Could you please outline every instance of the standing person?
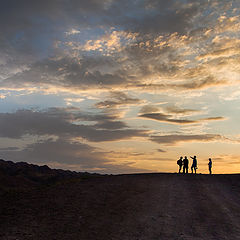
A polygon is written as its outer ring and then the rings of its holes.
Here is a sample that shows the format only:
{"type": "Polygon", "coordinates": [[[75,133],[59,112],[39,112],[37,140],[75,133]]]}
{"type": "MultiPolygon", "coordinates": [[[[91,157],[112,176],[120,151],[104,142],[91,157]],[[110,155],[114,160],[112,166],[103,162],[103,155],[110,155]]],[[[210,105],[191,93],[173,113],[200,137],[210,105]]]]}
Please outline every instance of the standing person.
{"type": "Polygon", "coordinates": [[[179,160],[178,159],[177,163],[179,166],[179,173],[181,173],[182,166],[183,164],[183,159],[182,161],[183,157],[181,156],[179,160]]]}
{"type": "Polygon", "coordinates": [[[210,157],[209,160],[209,164],[208,162],[209,169],[209,173],[211,176],[212,172],[212,161],[210,157]]]}
{"type": "Polygon", "coordinates": [[[185,156],[183,162],[183,173],[188,173],[188,166],[189,160],[188,162],[187,156],[185,156]]]}
{"type": "Polygon", "coordinates": [[[194,170],[196,175],[197,163],[197,161],[196,156],[192,157],[190,156],[193,160],[191,168],[192,174],[193,172],[193,168],[194,170]]]}

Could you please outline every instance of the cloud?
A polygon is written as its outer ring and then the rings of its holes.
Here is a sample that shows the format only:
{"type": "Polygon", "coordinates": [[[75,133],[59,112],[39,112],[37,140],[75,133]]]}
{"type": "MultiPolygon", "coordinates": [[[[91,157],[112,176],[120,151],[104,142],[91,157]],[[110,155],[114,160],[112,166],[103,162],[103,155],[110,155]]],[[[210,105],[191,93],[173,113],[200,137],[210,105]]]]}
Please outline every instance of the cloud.
{"type": "Polygon", "coordinates": [[[151,91],[155,89],[165,91],[171,89],[178,90],[195,90],[229,84],[228,80],[220,78],[216,72],[205,60],[218,55],[232,57],[237,53],[237,46],[234,42],[234,37],[228,36],[232,44],[228,45],[222,38],[219,25],[228,25],[223,31],[227,34],[234,25],[239,24],[239,18],[236,11],[225,1],[186,1],[161,1],[151,0],[130,2],[125,0],[120,2],[115,0],[89,1],[81,1],[69,0],[60,2],[56,0],[50,1],[43,0],[40,4],[25,0],[20,3],[15,0],[10,2],[2,4],[0,19],[0,51],[4,70],[1,77],[6,80],[0,84],[0,88],[29,88],[42,89],[51,87],[82,90],[91,89],[131,88],[151,91]],[[205,27],[198,26],[203,19],[205,27]],[[225,13],[229,9],[229,18],[225,13]]]}
{"type": "Polygon", "coordinates": [[[221,57],[233,57],[240,54],[239,48],[240,44],[240,40],[237,38],[226,36],[222,36],[216,35],[212,40],[211,45],[210,43],[204,53],[198,56],[198,59],[202,60],[213,59],[221,57]]]}
{"type": "Polygon", "coordinates": [[[109,53],[114,52],[118,52],[122,51],[125,47],[135,42],[136,38],[138,35],[138,33],[134,33],[123,31],[119,31],[113,30],[113,31],[105,33],[104,35],[99,38],[95,40],[87,40],[85,44],[79,44],[79,42],[70,42],[70,46],[74,46],[72,47],[73,51],[75,49],[85,51],[97,51],[109,53]]]}
{"type": "Polygon", "coordinates": [[[88,166],[95,166],[106,161],[104,158],[104,154],[99,152],[94,148],[86,144],[81,143],[77,142],[70,142],[63,139],[59,139],[55,141],[50,139],[35,143],[29,145],[23,150],[22,154],[27,155],[28,159],[33,159],[37,162],[53,162],[73,164],[80,163],[81,166],[87,165],[88,166]]]}
{"type": "Polygon", "coordinates": [[[198,79],[200,80],[192,80],[186,81],[182,83],[178,84],[178,83],[169,84],[161,83],[151,84],[153,83],[147,84],[137,84],[136,87],[139,88],[146,90],[154,90],[165,91],[170,89],[175,90],[197,90],[217,86],[225,85],[230,82],[229,81],[220,79],[216,79],[212,76],[207,76],[209,77],[198,79]]]}
{"type": "MultiPolygon", "coordinates": [[[[202,118],[194,120],[184,119],[179,119],[175,116],[171,114],[166,114],[158,111],[161,110],[157,107],[153,106],[147,106],[149,105],[145,106],[140,110],[139,118],[140,117],[158,121],[161,122],[165,122],[173,124],[193,124],[200,123],[204,121],[212,121],[223,120],[226,118],[222,117],[214,117],[202,118]]],[[[191,113],[198,112],[198,111],[191,109],[182,109],[174,106],[170,106],[165,108],[167,112],[175,114],[182,114],[191,113]]]]}
{"type": "Polygon", "coordinates": [[[80,1],[72,0],[62,1],[52,0],[51,2],[44,0],[39,3],[34,3],[29,0],[20,1],[14,0],[12,1],[3,3],[0,12],[0,26],[2,39],[2,44],[6,44],[9,40],[15,40],[14,47],[22,52],[28,49],[30,53],[31,51],[38,50],[34,42],[38,42],[37,38],[42,39],[46,37],[48,42],[52,42],[56,36],[60,37],[61,32],[73,32],[72,29],[79,31],[79,27],[83,28],[103,27],[108,28],[116,26],[122,29],[140,31],[163,32],[168,31],[184,30],[190,24],[190,20],[196,13],[198,4],[184,5],[184,7],[174,6],[174,1],[168,1],[168,5],[162,1],[158,3],[149,3],[149,1],[142,2],[138,2],[121,1],[121,3],[115,0],[84,0],[80,1]]]}
{"type": "Polygon", "coordinates": [[[94,125],[97,129],[120,129],[127,128],[127,126],[124,122],[120,121],[100,121],[100,122],[94,125]]]}
{"type": "Polygon", "coordinates": [[[108,141],[113,141],[125,139],[129,139],[133,137],[146,137],[147,131],[139,129],[131,129],[124,123],[119,121],[115,121],[117,117],[104,114],[95,115],[93,114],[85,114],[80,112],[75,109],[66,109],[52,108],[44,111],[20,110],[14,113],[0,113],[0,137],[16,138],[20,138],[27,134],[32,135],[51,135],[59,137],[78,138],[83,138],[89,141],[95,142],[108,141]],[[81,121],[89,121],[89,125],[81,124],[81,121]],[[97,122],[97,124],[92,124],[93,122],[97,122]]]}
{"type": "Polygon", "coordinates": [[[151,105],[147,105],[143,106],[140,110],[139,113],[144,114],[152,113],[159,112],[159,107],[158,107],[151,105]]]}
{"type": "Polygon", "coordinates": [[[167,115],[162,113],[145,113],[147,114],[142,114],[138,116],[141,117],[146,118],[159,121],[164,122],[172,123],[177,124],[192,124],[198,122],[194,120],[180,119],[174,119],[170,118],[172,117],[171,115],[167,115]]]}
{"type": "Polygon", "coordinates": [[[150,139],[152,141],[160,144],[167,145],[174,145],[180,142],[206,142],[222,140],[224,138],[220,135],[216,134],[201,134],[199,135],[169,135],[155,136],[151,136],[150,139]]]}
{"type": "Polygon", "coordinates": [[[59,55],[51,58],[45,58],[28,65],[23,69],[12,75],[4,79],[0,85],[2,89],[13,88],[17,89],[28,88],[38,90],[40,85],[42,90],[52,87],[59,88],[64,88],[69,91],[75,89],[82,90],[94,89],[98,88],[103,90],[108,89],[115,88],[123,90],[127,88],[133,90],[140,89],[143,91],[166,91],[170,89],[177,91],[184,90],[196,90],[225,85],[230,83],[229,79],[218,73],[220,69],[227,68],[232,72],[237,71],[238,62],[235,62],[235,69],[227,65],[233,65],[230,61],[234,61],[233,50],[237,55],[236,46],[236,39],[229,39],[232,43],[228,45],[226,39],[220,40],[216,40],[216,35],[211,35],[214,42],[210,43],[200,35],[203,31],[196,36],[189,34],[184,35],[180,33],[176,32],[169,34],[146,35],[132,32],[114,30],[111,34],[105,32],[96,39],[87,39],[84,44],[77,41],[64,41],[57,48],[58,50],[64,48],[64,52],[61,50],[59,55]],[[225,49],[231,49],[228,55],[228,60],[223,63],[224,59],[219,60],[219,63],[211,62],[208,55],[219,52],[221,59],[225,56],[220,54],[225,49]],[[207,47],[200,51],[196,51],[193,46],[197,41],[207,47]],[[126,39],[134,39],[134,42],[123,42],[124,50],[119,46],[121,37],[126,37],[126,39]],[[116,49],[111,53],[106,54],[102,49],[110,47],[116,49]],[[86,47],[78,48],[75,43],[86,47]],[[85,52],[90,50],[90,54],[85,52]],[[89,47],[87,50],[87,43],[89,47]]]}
{"type": "Polygon", "coordinates": [[[71,29],[67,32],[64,33],[68,36],[71,35],[79,34],[81,32],[78,30],[73,28],[71,29]]]}
{"type": "Polygon", "coordinates": [[[112,92],[110,95],[109,100],[106,100],[102,102],[97,103],[96,106],[98,108],[116,108],[120,106],[132,105],[136,105],[142,102],[141,101],[141,100],[137,98],[134,98],[129,96],[123,92],[112,92]]]}
{"type": "Polygon", "coordinates": [[[217,156],[216,156],[212,159],[214,163],[218,163],[216,164],[222,166],[231,165],[236,165],[236,166],[240,163],[239,158],[239,156],[238,155],[228,154],[222,154],[217,156]]]}
{"type": "Polygon", "coordinates": [[[0,153],[2,158],[11,160],[16,161],[23,161],[40,164],[47,164],[53,167],[59,167],[67,169],[71,169],[81,171],[85,171],[103,173],[121,173],[146,172],[146,170],[134,167],[134,163],[126,163],[122,164],[116,163],[108,159],[107,153],[103,152],[98,149],[86,144],[75,142],[60,138],[59,140],[48,139],[44,140],[28,145],[23,149],[13,148],[0,149],[0,153]]]}
{"type": "Polygon", "coordinates": [[[225,120],[225,118],[223,117],[209,117],[207,118],[203,118],[199,120],[202,121],[210,121],[221,120],[225,120]]]}
{"type": "Polygon", "coordinates": [[[33,64],[26,70],[11,77],[6,79],[2,82],[0,87],[10,87],[17,88],[43,86],[52,86],[70,88],[77,88],[86,89],[93,88],[110,87],[117,86],[128,83],[127,75],[126,77],[123,72],[103,73],[98,70],[94,70],[94,68],[102,66],[110,61],[107,57],[95,57],[97,58],[90,57],[82,58],[81,60],[74,58],[64,57],[66,58],[54,59],[47,59],[33,64]]]}
{"type": "Polygon", "coordinates": [[[191,109],[186,109],[180,108],[176,106],[168,106],[165,108],[168,113],[177,114],[189,114],[199,112],[199,110],[191,109]]]}
{"type": "MultiPolygon", "coordinates": [[[[84,20],[84,15],[89,14],[98,15],[102,15],[107,6],[111,2],[108,0],[103,0],[99,1],[93,0],[84,0],[80,2],[73,0],[62,1],[54,0],[50,1],[44,0],[40,3],[34,3],[28,0],[24,0],[20,2],[16,0],[10,2],[6,2],[2,4],[1,13],[1,29],[9,35],[12,33],[23,30],[27,32],[29,35],[33,33],[37,33],[36,28],[37,27],[41,34],[44,30],[43,28],[45,24],[45,31],[49,30],[49,26],[54,26],[55,29],[62,27],[59,25],[58,21],[62,20],[61,23],[64,27],[68,26],[70,24],[74,25],[77,23],[81,23],[81,20],[84,20]],[[49,23],[46,26],[46,20],[49,23]],[[7,21],[9,24],[5,24],[7,21]],[[39,19],[37,22],[37,17],[39,19]]],[[[86,23],[86,17],[85,19],[82,24],[86,23]]]]}
{"type": "Polygon", "coordinates": [[[137,32],[141,32],[146,34],[149,33],[153,33],[155,34],[160,32],[163,33],[169,33],[178,32],[182,33],[186,31],[191,25],[191,20],[198,12],[200,4],[196,3],[187,5],[188,4],[177,5],[178,9],[176,9],[174,5],[174,1],[171,1],[167,4],[162,1],[157,4],[155,0],[150,6],[145,8],[147,13],[141,18],[128,17],[125,22],[127,25],[127,21],[131,23],[129,27],[137,32]]]}
{"type": "Polygon", "coordinates": [[[157,149],[158,152],[162,153],[167,152],[165,150],[161,149],[157,149]]]}
{"type": "Polygon", "coordinates": [[[139,115],[139,117],[147,118],[150,119],[162,122],[166,122],[176,124],[192,124],[199,123],[205,121],[210,121],[225,120],[225,118],[223,117],[215,117],[203,118],[195,120],[181,119],[174,119],[172,115],[168,115],[161,113],[148,113],[139,115]]]}

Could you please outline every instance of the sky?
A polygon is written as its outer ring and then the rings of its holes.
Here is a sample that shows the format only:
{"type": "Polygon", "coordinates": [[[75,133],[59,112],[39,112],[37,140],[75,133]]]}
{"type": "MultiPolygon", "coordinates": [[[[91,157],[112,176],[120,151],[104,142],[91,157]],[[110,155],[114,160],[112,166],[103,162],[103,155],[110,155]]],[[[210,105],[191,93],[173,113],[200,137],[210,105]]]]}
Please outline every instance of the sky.
{"type": "Polygon", "coordinates": [[[213,159],[213,173],[240,173],[240,4],[239,0],[131,0],[43,0],[39,1],[25,0],[1,0],[0,14],[0,158],[17,162],[21,161],[63,169],[103,173],[177,172],[176,160],[181,156],[197,156],[199,173],[208,173],[208,157],[213,159]]]}

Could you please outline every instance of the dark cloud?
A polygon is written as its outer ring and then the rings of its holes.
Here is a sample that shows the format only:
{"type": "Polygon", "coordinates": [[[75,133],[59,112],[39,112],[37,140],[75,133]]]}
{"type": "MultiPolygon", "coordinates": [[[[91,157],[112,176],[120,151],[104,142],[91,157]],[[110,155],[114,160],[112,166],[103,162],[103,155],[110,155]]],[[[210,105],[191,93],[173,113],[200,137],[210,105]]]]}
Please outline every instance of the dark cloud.
{"type": "Polygon", "coordinates": [[[168,106],[165,108],[168,113],[177,114],[189,114],[199,112],[199,110],[191,109],[186,109],[180,108],[176,106],[168,106]]]}
{"type": "MultiPolygon", "coordinates": [[[[186,90],[200,89],[227,83],[227,81],[217,79],[210,75],[206,69],[200,72],[196,69],[193,70],[195,78],[191,77],[188,69],[181,65],[184,60],[188,60],[188,54],[180,53],[189,47],[177,46],[180,43],[190,44],[199,38],[192,38],[192,32],[197,29],[202,29],[201,36],[208,27],[195,26],[196,17],[208,15],[206,11],[210,6],[209,15],[218,4],[215,0],[211,1],[203,0],[199,1],[151,0],[140,1],[94,0],[84,1],[70,0],[57,0],[36,2],[28,0],[19,1],[15,0],[2,2],[0,13],[0,52],[4,62],[1,74],[6,79],[0,86],[5,87],[21,88],[31,85],[35,86],[46,85],[80,89],[105,88],[109,89],[113,87],[167,90],[165,89],[186,90]],[[89,52],[77,47],[75,52],[70,48],[70,55],[65,44],[75,42],[82,46],[89,40],[100,39],[110,29],[119,30],[137,34],[133,44],[125,43],[123,49],[117,46],[117,51],[112,54],[100,52],[104,49],[89,52]],[[186,81],[182,83],[163,83],[149,84],[148,79],[155,77],[179,77],[183,76],[186,81]],[[66,40],[66,32],[75,28],[82,34],[80,38],[66,40]],[[165,42],[163,46],[157,48],[157,44],[165,42]],[[77,57],[66,57],[66,55],[75,56],[77,51],[77,57]],[[160,41],[156,40],[160,36],[164,37],[160,41]],[[89,31],[88,35],[83,33],[84,30],[89,31]],[[61,45],[54,47],[56,42],[61,45]],[[11,71],[11,77],[7,77],[11,71]]],[[[99,107],[115,106],[119,104],[110,99],[99,103],[99,107]]],[[[204,56],[204,52],[200,51],[199,55],[204,56]]],[[[219,51],[217,45],[213,51],[219,51]]]]}
{"type": "Polygon", "coordinates": [[[101,121],[93,126],[97,127],[95,128],[104,129],[118,129],[127,128],[127,126],[124,122],[120,121],[101,121]]]}
{"type": "Polygon", "coordinates": [[[191,90],[192,89],[201,89],[210,87],[218,85],[223,85],[227,83],[227,81],[225,80],[221,80],[214,78],[216,77],[210,76],[205,77],[207,78],[203,78],[197,81],[193,81],[189,80],[190,81],[182,84],[178,84],[172,85],[174,88],[187,89],[191,90]]]}
{"type": "Polygon", "coordinates": [[[221,120],[225,120],[225,118],[224,117],[210,117],[201,119],[202,121],[206,121],[204,120],[209,121],[221,120]]]}
{"type": "Polygon", "coordinates": [[[83,143],[67,141],[63,139],[59,139],[55,141],[50,139],[39,142],[28,145],[22,152],[22,155],[27,157],[29,159],[33,159],[37,162],[53,162],[73,164],[80,164],[80,166],[84,166],[84,168],[86,164],[88,167],[97,165],[106,162],[105,158],[103,153],[99,153],[95,148],[83,143]]]}
{"type": "Polygon", "coordinates": [[[199,4],[195,3],[184,7],[176,6],[175,1],[148,1],[136,1],[132,2],[124,0],[120,2],[115,0],[83,0],[79,1],[75,0],[54,0],[50,1],[44,0],[38,2],[27,0],[20,1],[14,0],[3,1],[1,5],[0,16],[0,23],[1,35],[5,38],[5,42],[10,41],[14,42],[14,47],[19,48],[32,50],[36,47],[34,42],[37,42],[37,38],[47,37],[49,41],[58,38],[60,33],[70,27],[83,27],[87,28],[101,26],[112,27],[117,26],[130,31],[151,32],[172,32],[185,30],[191,22],[191,19],[197,12],[199,4]]]}
{"type": "Polygon", "coordinates": [[[94,68],[106,64],[109,59],[101,57],[84,57],[79,61],[78,59],[74,58],[65,57],[60,59],[46,59],[40,62],[36,62],[28,67],[30,68],[19,73],[12,77],[6,79],[1,85],[2,86],[20,88],[26,86],[26,88],[29,84],[36,85],[40,85],[44,84],[49,85],[70,88],[78,88],[83,89],[119,86],[128,83],[127,75],[123,72],[103,73],[98,70],[94,70],[94,68]]]}
{"type": "Polygon", "coordinates": [[[55,141],[52,139],[48,139],[44,140],[28,145],[23,149],[16,148],[12,149],[0,149],[0,153],[2,158],[9,160],[16,161],[23,161],[40,164],[46,164],[58,166],[65,168],[70,169],[74,166],[75,170],[84,171],[104,173],[123,173],[144,172],[147,170],[143,169],[139,169],[132,166],[133,163],[115,164],[108,159],[107,153],[99,151],[99,149],[93,147],[87,144],[76,142],[72,142],[61,138],[55,141]]]}
{"type": "Polygon", "coordinates": [[[146,136],[147,132],[143,130],[129,128],[123,123],[119,121],[109,120],[115,118],[111,116],[86,114],[62,109],[53,108],[46,111],[20,110],[14,113],[0,113],[0,137],[19,138],[27,134],[32,135],[52,135],[62,137],[69,137],[67,138],[80,137],[94,142],[107,141],[112,141],[124,139],[128,139],[134,137],[141,137],[146,136]],[[90,121],[89,125],[81,124],[81,120],[86,121],[90,121]],[[96,125],[92,124],[93,121],[99,122],[96,125]]]}
{"type": "Polygon", "coordinates": [[[129,96],[123,92],[112,92],[110,95],[110,100],[106,100],[102,102],[97,103],[96,106],[96,107],[101,108],[115,108],[122,105],[126,106],[127,105],[135,105],[141,103],[141,100],[137,98],[133,98],[129,96]]]}
{"type": "Polygon", "coordinates": [[[132,27],[131,30],[133,29],[138,32],[145,33],[151,33],[155,34],[164,33],[170,33],[177,32],[184,33],[190,26],[192,17],[198,13],[199,7],[198,9],[199,4],[197,3],[186,6],[185,8],[179,9],[174,8],[173,1],[169,1],[169,4],[157,4],[156,2],[154,7],[147,8],[149,9],[148,14],[144,15],[140,18],[136,16],[137,17],[128,17],[126,20],[126,26],[128,21],[132,27]]]}
{"type": "Polygon", "coordinates": [[[65,27],[70,25],[83,24],[90,24],[89,15],[93,14],[97,17],[103,14],[104,10],[109,2],[109,0],[83,0],[79,1],[73,0],[53,0],[51,1],[43,0],[40,2],[36,2],[29,0],[24,0],[20,2],[16,0],[12,0],[8,1],[3,1],[1,5],[0,15],[1,23],[1,30],[6,34],[15,36],[16,33],[21,33],[26,34],[33,37],[34,34],[41,35],[39,34],[46,31],[50,34],[50,30],[54,29],[54,33],[57,30],[62,29],[61,26],[65,27]]]}
{"type": "Polygon", "coordinates": [[[162,113],[145,113],[147,114],[142,114],[138,116],[141,117],[146,118],[159,121],[164,122],[172,123],[177,124],[191,124],[199,122],[194,120],[180,119],[174,119],[170,117],[172,117],[171,115],[167,115],[162,113]]]}
{"type": "Polygon", "coordinates": [[[227,80],[223,80],[217,79],[212,76],[207,76],[209,77],[198,79],[200,80],[194,80],[190,79],[187,81],[183,83],[179,84],[178,83],[170,84],[161,83],[157,84],[138,84],[135,86],[144,89],[155,90],[159,90],[164,91],[169,89],[180,90],[195,90],[207,88],[220,85],[225,85],[229,82],[227,80]]]}
{"type": "Polygon", "coordinates": [[[215,141],[223,139],[224,138],[220,135],[216,134],[202,134],[198,135],[171,135],[155,136],[151,136],[150,139],[152,141],[160,144],[167,145],[174,145],[180,142],[206,142],[215,141]]]}
{"type": "Polygon", "coordinates": [[[161,149],[157,149],[158,152],[162,153],[167,152],[165,150],[161,149]]]}
{"type": "Polygon", "coordinates": [[[50,1],[44,0],[40,2],[27,0],[19,1],[15,0],[3,1],[1,1],[0,16],[0,54],[7,66],[13,64],[13,68],[17,68],[32,64],[32,62],[58,54],[61,50],[54,47],[55,43],[64,39],[66,31],[70,31],[75,28],[83,30],[82,29],[96,28],[101,25],[104,25],[104,16],[111,1],[109,0],[102,0],[98,1],[94,0],[83,0],[79,1],[73,0],[52,0],[50,1]]]}
{"type": "Polygon", "coordinates": [[[139,113],[144,114],[152,113],[157,112],[159,112],[159,107],[158,107],[151,105],[146,105],[144,106],[143,106],[139,112],[139,113]]]}
{"type": "MultiPolygon", "coordinates": [[[[163,122],[165,122],[175,124],[192,124],[199,123],[204,121],[208,121],[223,120],[226,118],[222,117],[214,117],[204,118],[193,120],[183,119],[179,119],[173,118],[173,116],[172,115],[168,115],[163,113],[157,113],[153,112],[155,113],[148,113],[140,114],[139,117],[141,117],[158,121],[163,122]]],[[[179,112],[182,113],[182,112],[183,111],[179,112]]],[[[178,112],[177,112],[178,114],[180,113],[178,112]]]]}
{"type": "MultiPolygon", "coordinates": [[[[157,83],[144,83],[143,79],[151,78],[153,74],[157,74],[149,67],[145,66],[146,62],[150,62],[154,65],[159,63],[160,60],[154,60],[143,55],[139,60],[134,60],[135,63],[128,59],[122,64],[117,63],[117,60],[111,56],[105,57],[94,56],[90,57],[84,57],[80,60],[77,58],[65,57],[58,59],[47,59],[33,63],[27,69],[15,74],[14,75],[3,80],[0,84],[1,88],[14,88],[19,89],[38,86],[47,87],[53,86],[60,87],[71,90],[72,89],[84,90],[91,89],[111,89],[115,88],[130,89],[155,90],[165,91],[170,89],[177,90],[196,90],[227,84],[228,80],[218,79],[206,73],[205,68],[198,72],[198,69],[189,70],[185,73],[176,72],[179,74],[184,74],[185,81],[181,83],[177,83],[173,79],[173,83],[162,83],[161,80],[157,83]],[[125,69],[127,64],[132,65],[127,72],[125,69]],[[108,71],[103,70],[106,63],[108,67],[108,71]],[[107,63],[111,61],[111,65],[107,63]]],[[[96,106],[101,108],[106,107],[113,108],[125,104],[136,104],[142,102],[138,99],[134,98],[128,96],[122,92],[113,92],[109,99],[99,103],[96,106]]],[[[162,70],[162,72],[158,74],[168,74],[162,70]]]]}
{"type": "MultiPolygon", "coordinates": [[[[23,59],[24,70],[6,79],[1,83],[2,87],[24,88],[30,85],[37,86],[41,85],[83,89],[122,87],[164,90],[168,89],[183,90],[199,89],[226,83],[226,81],[216,79],[205,72],[198,72],[199,69],[183,71],[181,65],[184,57],[179,53],[179,47],[167,43],[174,37],[181,37],[183,32],[188,29],[193,16],[204,9],[206,1],[182,3],[175,1],[136,1],[132,2],[124,1],[87,1],[64,0],[60,1],[54,0],[50,3],[45,1],[41,4],[25,0],[20,3],[16,1],[9,3],[4,3],[2,9],[8,9],[0,17],[6,20],[2,22],[6,29],[2,35],[2,39],[7,35],[8,40],[0,47],[3,51],[7,50],[6,56],[13,55],[8,60],[2,75],[6,77],[6,72],[16,57],[21,61],[21,55],[32,51],[35,47],[37,52],[35,62],[30,56],[26,64],[23,59]],[[60,33],[66,32],[68,27],[74,27],[86,25],[88,29],[107,26],[118,27],[129,32],[137,32],[136,44],[130,44],[118,53],[112,55],[100,53],[87,53],[83,50],[78,50],[79,57],[67,57],[60,49],[65,49],[63,37],[60,33]],[[176,83],[163,83],[149,84],[145,82],[154,75],[173,77],[185,73],[186,81],[180,84],[176,83]],[[61,41],[63,45],[58,49],[60,53],[57,58],[48,58],[50,54],[54,57],[56,53],[52,43],[53,39],[61,41]],[[167,41],[163,48],[156,47],[156,37],[167,33],[161,41],[167,41]],[[17,53],[7,49],[21,48],[23,53],[17,53]],[[193,77],[192,73],[197,74],[197,79],[193,77]],[[26,46],[22,46],[22,42],[26,42],[26,46]],[[9,20],[10,24],[5,24],[9,20]]],[[[117,100],[110,100],[99,103],[100,107],[114,106],[118,105],[117,100]]]]}
{"type": "Polygon", "coordinates": [[[198,110],[190,109],[185,109],[174,106],[168,106],[162,107],[166,112],[171,113],[169,114],[162,113],[160,108],[155,106],[150,105],[146,105],[142,107],[142,109],[138,112],[141,113],[137,116],[141,117],[158,121],[163,122],[165,122],[175,124],[192,124],[199,123],[205,121],[212,121],[223,120],[226,118],[222,117],[214,117],[202,118],[194,120],[185,119],[181,119],[175,118],[177,117],[171,114],[173,114],[177,115],[190,114],[195,112],[199,112],[198,110]]]}

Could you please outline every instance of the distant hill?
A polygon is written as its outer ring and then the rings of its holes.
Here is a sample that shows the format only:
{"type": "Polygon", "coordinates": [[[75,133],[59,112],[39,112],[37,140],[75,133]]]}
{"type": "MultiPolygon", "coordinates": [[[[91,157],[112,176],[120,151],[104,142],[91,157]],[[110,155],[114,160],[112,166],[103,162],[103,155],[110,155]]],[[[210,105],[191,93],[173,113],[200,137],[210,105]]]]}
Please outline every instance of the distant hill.
{"type": "Polygon", "coordinates": [[[100,174],[92,174],[85,172],[78,172],[66,170],[56,169],[51,169],[46,165],[40,166],[23,162],[19,162],[15,163],[11,161],[7,161],[0,159],[0,187],[7,189],[8,188],[24,188],[37,186],[43,184],[50,184],[62,180],[66,179],[84,177],[97,176],[100,174]]]}
{"type": "Polygon", "coordinates": [[[240,239],[240,175],[218,175],[166,174],[162,173],[144,174],[108,175],[104,176],[50,169],[46,166],[41,167],[29,164],[0,161],[0,240],[41,240],[45,239],[50,240],[58,239],[63,240],[170,240],[200,240],[235,240],[240,239]]]}

